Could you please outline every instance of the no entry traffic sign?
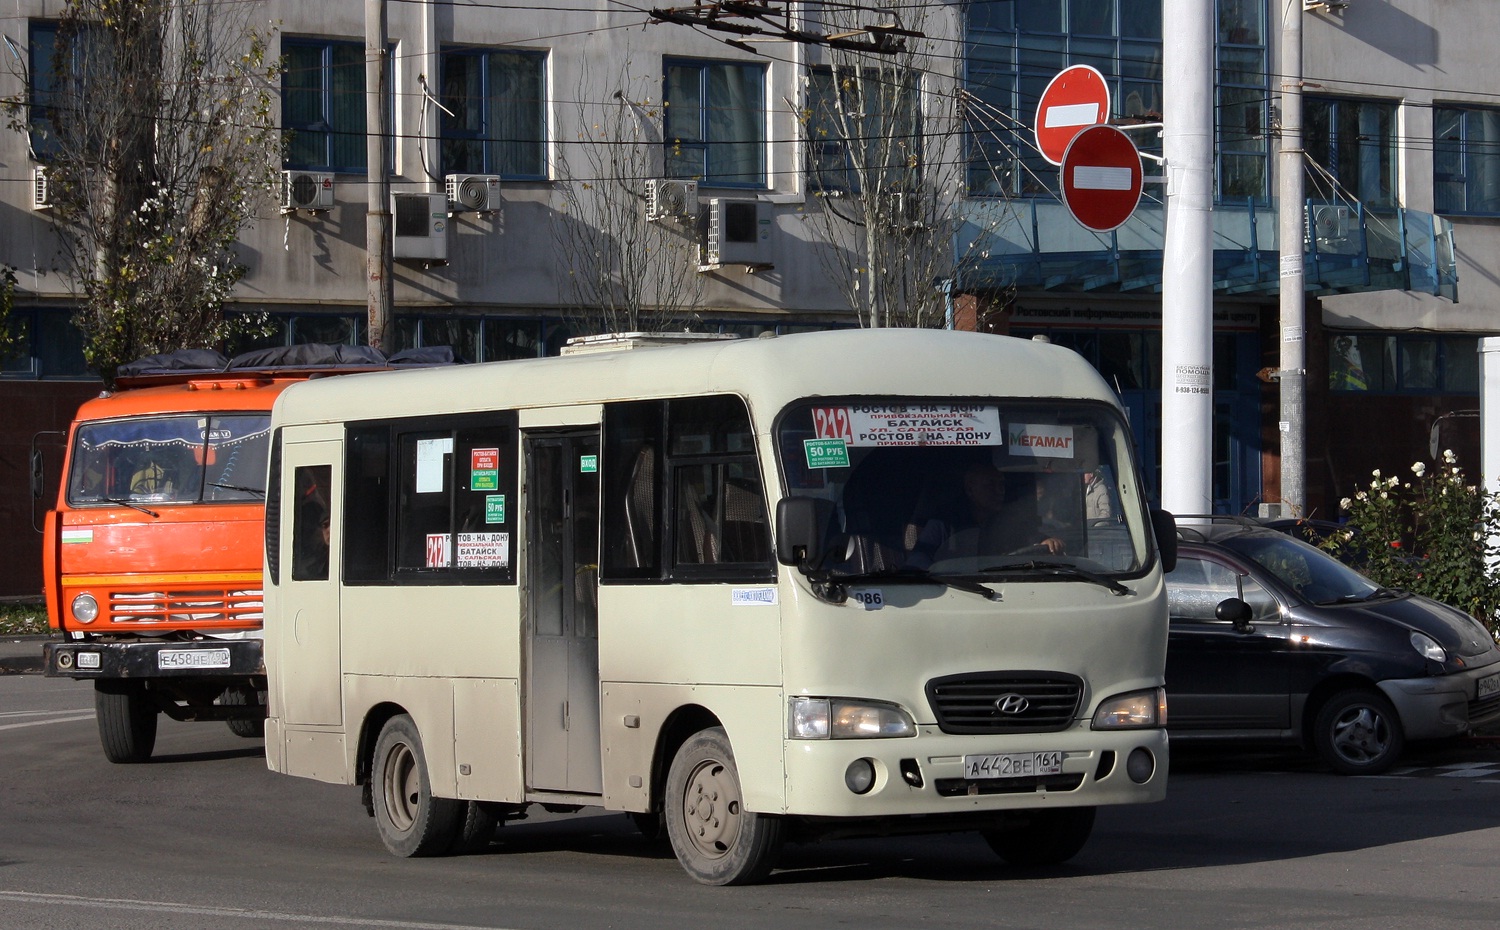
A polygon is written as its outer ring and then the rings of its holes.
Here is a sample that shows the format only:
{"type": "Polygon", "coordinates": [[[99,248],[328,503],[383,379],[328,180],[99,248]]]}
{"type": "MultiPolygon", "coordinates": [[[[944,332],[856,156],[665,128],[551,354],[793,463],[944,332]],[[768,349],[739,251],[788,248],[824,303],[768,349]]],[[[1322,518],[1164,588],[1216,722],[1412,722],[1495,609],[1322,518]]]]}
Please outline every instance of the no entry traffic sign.
{"type": "Polygon", "coordinates": [[[1140,155],[1133,141],[1123,132],[1111,126],[1097,125],[1079,132],[1067,148],[1062,161],[1062,193],[1065,204],[1080,224],[1096,232],[1108,232],[1122,225],[1134,211],[1142,194],[1143,176],[1140,155]]]}
{"type": "Polygon", "coordinates": [[[1052,165],[1060,165],[1067,148],[1075,136],[1085,128],[1107,122],[1110,117],[1110,92],[1106,80],[1098,70],[1086,65],[1075,65],[1061,71],[1049,83],[1039,101],[1034,130],[1038,150],[1052,165]]]}

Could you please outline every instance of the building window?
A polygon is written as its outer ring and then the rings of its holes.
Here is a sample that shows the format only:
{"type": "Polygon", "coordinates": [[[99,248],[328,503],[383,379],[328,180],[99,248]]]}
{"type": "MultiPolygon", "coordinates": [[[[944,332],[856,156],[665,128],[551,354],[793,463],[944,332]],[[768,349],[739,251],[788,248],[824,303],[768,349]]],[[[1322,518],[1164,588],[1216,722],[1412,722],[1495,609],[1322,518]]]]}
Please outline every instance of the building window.
{"type": "Polygon", "coordinates": [[[367,164],[365,77],[365,47],[359,42],[286,38],[282,43],[284,63],[282,105],[282,127],[289,134],[285,162],[287,168],[354,172],[365,171],[367,164]]]}
{"type": "Polygon", "coordinates": [[[1443,336],[1409,333],[1335,333],[1329,337],[1329,389],[1338,392],[1422,394],[1477,394],[1479,387],[1477,338],[1472,336],[1443,336]]]}
{"type": "Polygon", "coordinates": [[[231,340],[225,348],[227,353],[232,356],[256,350],[306,344],[365,345],[365,313],[320,313],[316,314],[272,314],[265,317],[263,328],[231,340]]]}
{"type": "Polygon", "coordinates": [[[1218,0],[1216,113],[1217,121],[1218,195],[1221,200],[1253,200],[1260,203],[1268,202],[1268,136],[1267,132],[1269,96],[1266,63],[1265,0],[1218,0]]]}
{"type": "Polygon", "coordinates": [[[810,72],[805,116],[809,172],[813,185],[819,190],[857,192],[863,187],[862,180],[878,180],[881,189],[911,189],[921,159],[918,84],[916,75],[895,69],[815,68],[810,72]]]}
{"type": "Polygon", "coordinates": [[[10,312],[9,326],[17,341],[11,352],[0,358],[0,377],[19,380],[40,379],[89,379],[97,377],[89,369],[84,356],[84,336],[73,322],[71,311],[59,308],[17,308],[10,312]]]}
{"type": "Polygon", "coordinates": [[[546,179],[545,54],[538,52],[466,48],[445,50],[442,56],[442,94],[445,111],[442,115],[442,160],[444,173],[492,174],[511,179],[546,179]]]}
{"type": "Polygon", "coordinates": [[[667,59],[665,63],[665,166],[668,177],[695,179],[707,185],[731,187],[767,187],[766,164],[765,66],[758,64],[667,59]]]}
{"type": "MultiPolygon", "coordinates": [[[[969,187],[971,194],[1048,196],[1059,190],[1058,169],[1035,150],[1032,128],[1040,98],[1050,80],[1067,66],[1085,64],[1100,70],[1110,85],[1114,116],[1159,122],[1162,108],[1162,36],[1160,0],[978,0],[967,7],[966,82],[971,101],[967,109],[970,128],[969,187]]],[[[1160,141],[1139,135],[1135,141],[1146,151],[1160,154],[1160,141]]]]}
{"type": "Polygon", "coordinates": [[[1437,107],[1434,111],[1434,198],[1436,212],[1443,214],[1500,214],[1500,110],[1437,107]]]}
{"type": "Polygon", "coordinates": [[[1338,189],[1328,192],[1328,200],[1355,198],[1370,207],[1395,207],[1396,173],[1397,164],[1395,142],[1396,104],[1382,101],[1308,97],[1305,102],[1304,146],[1310,158],[1329,173],[1338,189]]]}

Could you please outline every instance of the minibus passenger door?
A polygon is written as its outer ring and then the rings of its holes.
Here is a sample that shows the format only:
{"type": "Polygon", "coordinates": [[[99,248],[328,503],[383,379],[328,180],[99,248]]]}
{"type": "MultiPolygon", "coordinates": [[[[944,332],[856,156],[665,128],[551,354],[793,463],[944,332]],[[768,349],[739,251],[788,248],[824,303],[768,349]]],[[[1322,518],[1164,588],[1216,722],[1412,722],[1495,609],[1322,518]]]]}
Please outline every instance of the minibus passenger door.
{"type": "Polygon", "coordinates": [[[602,793],[599,717],[599,674],[597,617],[599,494],[599,439],[597,433],[530,433],[525,440],[527,591],[531,635],[527,685],[527,782],[531,788],[584,793],[602,793]]]}
{"type": "Polygon", "coordinates": [[[278,644],[280,715],[285,723],[337,725],[342,723],[340,628],[340,598],[338,572],[340,502],[332,486],[333,464],[342,451],[339,442],[286,443],[283,456],[281,572],[279,597],[284,621],[275,628],[280,638],[278,644]]]}

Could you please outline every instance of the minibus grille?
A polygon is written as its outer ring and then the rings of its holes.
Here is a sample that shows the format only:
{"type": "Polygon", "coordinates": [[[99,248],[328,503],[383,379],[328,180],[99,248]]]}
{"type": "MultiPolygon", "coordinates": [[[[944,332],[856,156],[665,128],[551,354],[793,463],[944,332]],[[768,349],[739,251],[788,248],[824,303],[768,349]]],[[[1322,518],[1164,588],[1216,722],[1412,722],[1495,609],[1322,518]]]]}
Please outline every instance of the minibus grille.
{"type": "Polygon", "coordinates": [[[263,595],[260,589],[208,588],[204,589],[145,592],[112,592],[109,598],[109,622],[113,624],[147,625],[164,624],[252,625],[259,625],[263,619],[263,595]]]}
{"type": "Polygon", "coordinates": [[[1079,706],[1083,688],[1081,678],[1059,672],[989,672],[957,675],[929,680],[926,692],[940,729],[951,734],[991,734],[1058,731],[1070,727],[1079,706]]]}

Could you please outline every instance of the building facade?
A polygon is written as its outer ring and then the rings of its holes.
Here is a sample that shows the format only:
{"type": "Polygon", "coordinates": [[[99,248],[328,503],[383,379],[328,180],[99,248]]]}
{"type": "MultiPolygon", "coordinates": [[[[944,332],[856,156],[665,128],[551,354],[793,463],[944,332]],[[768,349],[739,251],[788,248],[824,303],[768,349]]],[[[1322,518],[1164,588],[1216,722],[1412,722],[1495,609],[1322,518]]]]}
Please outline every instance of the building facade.
{"type": "MultiPolygon", "coordinates": [[[[858,324],[823,217],[859,192],[835,177],[868,154],[870,138],[896,130],[866,112],[863,141],[831,139],[819,114],[837,89],[828,77],[830,50],[796,42],[755,42],[708,27],[649,22],[649,14],[606,2],[520,6],[411,2],[388,4],[395,346],[450,344],[470,362],[553,354],[568,336],[626,323],[744,333],[858,324]],[[605,218],[595,195],[603,189],[629,192],[633,222],[605,218]]],[[[1491,270],[1500,229],[1500,79],[1484,49],[1500,12],[1489,0],[1356,0],[1303,13],[1308,170],[1308,506],[1323,517],[1375,466],[1389,470],[1426,456],[1431,434],[1477,470],[1478,337],[1494,333],[1500,283],[1491,270]]],[[[1162,0],[972,0],[928,6],[918,26],[899,125],[921,120],[919,164],[957,171],[952,272],[943,279],[948,324],[1050,338],[1079,350],[1120,392],[1149,468],[1172,433],[1159,414],[1163,192],[1152,187],[1132,221],[1103,237],[1081,229],[1057,201],[1057,173],[1029,143],[1037,99],[1051,76],[1067,64],[1093,64],[1111,83],[1116,121],[1150,123],[1162,119],[1162,0]]],[[[248,270],[231,310],[270,314],[270,335],[234,348],[297,342],[363,342],[367,330],[365,4],[356,0],[260,3],[283,65],[278,118],[288,132],[283,189],[242,236],[237,254],[248,270]]],[[[1214,493],[1217,509],[1241,513],[1277,499],[1277,341],[1276,144],[1280,5],[1266,0],[1217,0],[1214,410],[1214,493]]],[[[68,318],[74,299],[45,200],[46,144],[11,131],[0,135],[0,262],[15,268],[22,351],[5,361],[0,395],[18,414],[0,432],[0,566],[0,594],[39,591],[28,449],[65,425],[76,403],[95,391],[68,318]]],[[[1,25],[15,67],[0,76],[0,95],[44,104],[62,0],[21,0],[1,25]]],[[[792,15],[818,26],[818,4],[787,4],[792,15]]],[[[1160,153],[1159,135],[1136,132],[1143,151],[1160,153]]]]}

